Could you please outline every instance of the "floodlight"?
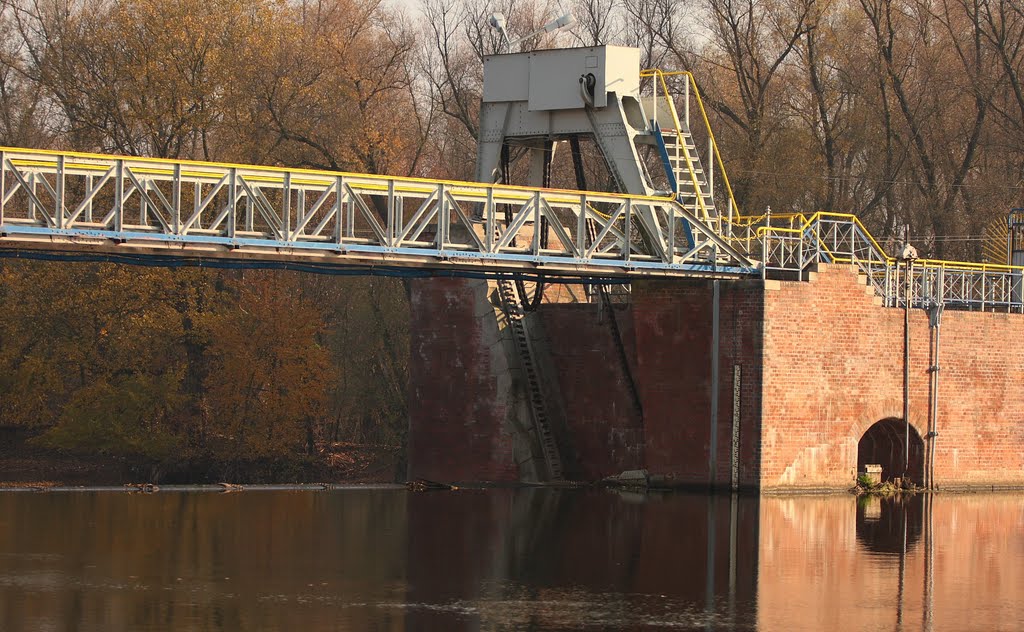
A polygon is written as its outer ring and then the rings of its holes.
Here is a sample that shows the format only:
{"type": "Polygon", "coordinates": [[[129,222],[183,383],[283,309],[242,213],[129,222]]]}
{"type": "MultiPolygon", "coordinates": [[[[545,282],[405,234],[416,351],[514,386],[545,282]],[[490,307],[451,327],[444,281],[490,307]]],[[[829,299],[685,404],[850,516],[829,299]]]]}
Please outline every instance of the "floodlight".
{"type": "Polygon", "coordinates": [[[566,14],[547,23],[540,28],[524,36],[518,38],[514,40],[510,40],[507,33],[505,16],[501,13],[497,12],[491,14],[487,23],[501,34],[503,41],[507,43],[510,49],[515,46],[528,39],[542,33],[548,33],[574,26],[576,22],[575,18],[570,14],[566,14]]]}

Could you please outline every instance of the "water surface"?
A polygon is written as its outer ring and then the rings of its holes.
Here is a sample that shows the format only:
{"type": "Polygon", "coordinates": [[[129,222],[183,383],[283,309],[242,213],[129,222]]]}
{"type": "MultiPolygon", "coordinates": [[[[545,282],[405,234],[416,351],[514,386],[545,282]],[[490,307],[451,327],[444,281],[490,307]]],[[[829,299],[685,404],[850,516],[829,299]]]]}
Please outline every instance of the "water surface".
{"type": "Polygon", "coordinates": [[[649,496],[600,490],[509,489],[414,493],[399,489],[351,489],[326,491],[248,491],[240,493],[0,492],[0,630],[34,630],[985,630],[1024,630],[1024,495],[944,495],[908,501],[859,501],[851,496],[759,498],[678,494],[649,496]]]}

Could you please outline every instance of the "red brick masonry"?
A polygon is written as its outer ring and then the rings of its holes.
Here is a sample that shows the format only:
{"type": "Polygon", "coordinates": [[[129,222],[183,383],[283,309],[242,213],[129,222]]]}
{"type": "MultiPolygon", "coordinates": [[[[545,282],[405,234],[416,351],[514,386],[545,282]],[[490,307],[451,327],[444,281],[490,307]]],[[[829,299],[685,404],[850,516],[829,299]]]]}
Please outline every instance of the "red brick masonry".
{"type": "MultiPolygon", "coordinates": [[[[619,316],[644,412],[639,428],[619,361],[593,306],[551,306],[544,319],[551,359],[555,367],[578,477],[590,479],[640,465],[682,484],[730,484],[735,436],[738,440],[738,479],[744,487],[766,489],[841,488],[854,484],[859,440],[876,421],[903,416],[903,311],[883,307],[851,266],[822,266],[811,282],[720,281],[717,420],[712,433],[713,282],[700,280],[634,282],[632,311],[619,316]],[[712,435],[717,433],[714,477],[710,473],[712,435]],[[578,319],[578,328],[568,327],[568,319],[578,319]]],[[[414,326],[411,373],[410,465],[421,464],[420,472],[445,480],[514,480],[509,439],[501,424],[506,414],[493,386],[495,357],[481,328],[495,326],[474,315],[471,297],[459,298],[461,281],[433,281],[430,292],[413,292],[414,326]]],[[[938,419],[934,469],[936,484],[941,487],[1024,487],[1024,315],[949,310],[942,316],[938,419]]],[[[928,315],[918,309],[911,312],[911,424],[920,438],[927,434],[930,353],[928,315]]]]}
{"type": "MultiPolygon", "coordinates": [[[[883,307],[853,268],[846,266],[822,266],[811,282],[721,282],[717,484],[728,483],[732,432],[734,366],[740,365],[740,482],[763,489],[848,487],[855,481],[858,442],[868,428],[884,418],[903,418],[903,310],[883,307]]],[[[939,487],[1024,486],[1024,315],[946,310],[942,318],[934,480],[939,487]]],[[[648,467],[683,482],[707,482],[710,441],[710,358],[712,286],[710,282],[650,282],[634,284],[634,313],[640,382],[643,386],[648,467]]],[[[927,313],[918,309],[911,313],[910,422],[919,436],[926,437],[929,407],[930,336],[927,313]]]]}

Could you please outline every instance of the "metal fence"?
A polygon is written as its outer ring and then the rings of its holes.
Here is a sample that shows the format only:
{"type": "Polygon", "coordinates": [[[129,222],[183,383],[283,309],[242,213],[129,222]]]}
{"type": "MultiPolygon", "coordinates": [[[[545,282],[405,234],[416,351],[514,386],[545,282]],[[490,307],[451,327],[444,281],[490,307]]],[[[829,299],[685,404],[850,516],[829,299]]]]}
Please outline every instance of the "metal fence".
{"type": "Polygon", "coordinates": [[[863,274],[887,307],[904,306],[909,301],[912,306],[925,308],[936,304],[955,309],[1024,313],[1024,267],[924,259],[902,261],[888,255],[853,214],[818,213],[809,217],[789,215],[774,219],[781,224],[773,226],[770,216],[761,226],[745,226],[732,237],[734,242],[756,244],[756,255],[764,262],[762,270],[765,275],[773,271],[803,272],[816,263],[852,264],[863,274]]]}

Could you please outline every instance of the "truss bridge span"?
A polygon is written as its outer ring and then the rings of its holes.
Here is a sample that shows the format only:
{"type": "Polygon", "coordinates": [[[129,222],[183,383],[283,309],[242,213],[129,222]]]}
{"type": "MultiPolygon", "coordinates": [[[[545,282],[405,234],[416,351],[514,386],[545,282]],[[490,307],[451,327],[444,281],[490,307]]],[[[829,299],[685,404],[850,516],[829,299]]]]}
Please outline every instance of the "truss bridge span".
{"type": "Polygon", "coordinates": [[[588,278],[625,279],[642,276],[735,278],[757,274],[756,264],[670,197],[627,195],[272,167],[7,148],[0,148],[0,247],[30,250],[257,262],[276,261],[371,269],[406,269],[427,274],[479,276],[543,276],[551,280],[588,278]],[[654,220],[675,248],[649,248],[639,227],[654,220]],[[551,237],[543,241],[533,227],[544,221],[551,237]]]}

